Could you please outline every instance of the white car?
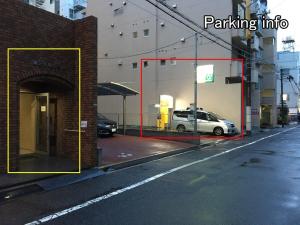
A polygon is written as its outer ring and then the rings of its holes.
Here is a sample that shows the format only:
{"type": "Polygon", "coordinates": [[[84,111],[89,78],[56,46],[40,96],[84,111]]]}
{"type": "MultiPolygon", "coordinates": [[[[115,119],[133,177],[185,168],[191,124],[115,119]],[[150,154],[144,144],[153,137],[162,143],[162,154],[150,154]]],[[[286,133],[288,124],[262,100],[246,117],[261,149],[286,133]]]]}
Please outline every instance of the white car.
{"type": "MultiPolygon", "coordinates": [[[[233,122],[231,122],[217,115],[217,114],[200,110],[197,110],[197,129],[199,132],[212,133],[217,136],[220,136],[225,134],[229,135],[233,135],[237,133],[237,130],[233,122]]],[[[176,110],[173,112],[172,121],[172,127],[178,131],[178,132],[193,131],[194,131],[194,120],[193,111],[191,110],[176,110]]]]}

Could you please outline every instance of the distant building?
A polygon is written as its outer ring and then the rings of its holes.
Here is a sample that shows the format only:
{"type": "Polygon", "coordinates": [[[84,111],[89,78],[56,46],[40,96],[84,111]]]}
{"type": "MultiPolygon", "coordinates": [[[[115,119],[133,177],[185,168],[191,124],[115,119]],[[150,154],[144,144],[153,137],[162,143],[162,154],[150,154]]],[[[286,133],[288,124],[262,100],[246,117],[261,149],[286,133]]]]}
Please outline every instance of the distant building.
{"type": "MultiPolygon", "coordinates": [[[[300,74],[300,52],[286,51],[280,51],[282,52],[278,52],[277,56],[278,62],[278,69],[288,69],[289,71],[289,75],[293,77],[293,79],[288,79],[284,76],[283,83],[283,99],[284,101],[287,105],[289,109],[289,116],[291,120],[296,120],[297,116],[297,114],[300,110],[299,108],[300,106],[299,98],[300,74]]],[[[281,102],[280,85],[280,78],[278,75],[277,86],[278,86],[277,91],[277,104],[279,107],[281,102]]]]}
{"type": "Polygon", "coordinates": [[[25,3],[29,4],[34,6],[45,10],[65,17],[73,20],[80,19],[84,17],[85,17],[86,12],[85,11],[87,3],[87,0],[24,0],[25,3]]]}
{"type": "Polygon", "coordinates": [[[261,91],[261,97],[260,101],[261,101],[260,123],[261,127],[273,127],[277,125],[277,88],[279,87],[276,82],[278,74],[277,73],[277,29],[269,30],[264,30],[263,35],[263,57],[264,61],[262,65],[262,80],[260,89],[261,91]]]}

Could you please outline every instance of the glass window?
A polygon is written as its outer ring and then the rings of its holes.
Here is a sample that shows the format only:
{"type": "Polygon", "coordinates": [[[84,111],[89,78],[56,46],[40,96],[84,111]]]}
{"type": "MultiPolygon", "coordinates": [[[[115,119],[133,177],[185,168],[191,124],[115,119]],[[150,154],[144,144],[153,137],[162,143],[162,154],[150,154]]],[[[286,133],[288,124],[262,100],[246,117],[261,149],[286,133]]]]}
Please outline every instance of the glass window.
{"type": "Polygon", "coordinates": [[[166,60],[160,60],[160,65],[164,66],[165,64],[166,66],[166,60]]]}
{"type": "Polygon", "coordinates": [[[135,63],[132,63],[132,68],[135,69],[137,68],[137,62],[133,62],[135,63]]]}
{"type": "Polygon", "coordinates": [[[149,33],[149,29],[144,29],[144,37],[148,37],[150,32],[149,33]]]}
{"type": "Polygon", "coordinates": [[[218,118],[215,116],[211,114],[206,115],[208,116],[208,120],[211,121],[218,122],[218,118]]]}
{"type": "Polygon", "coordinates": [[[207,113],[201,112],[197,112],[197,119],[206,120],[208,120],[207,113]]]}
{"type": "Polygon", "coordinates": [[[145,66],[143,67],[148,67],[148,61],[144,61],[143,65],[145,66]]]}
{"type": "Polygon", "coordinates": [[[188,118],[188,112],[186,111],[174,111],[174,115],[178,116],[176,117],[184,118],[188,118]]]}
{"type": "Polygon", "coordinates": [[[133,33],[133,38],[137,38],[138,36],[138,32],[136,31],[134,32],[133,33]]]}
{"type": "Polygon", "coordinates": [[[74,11],[71,9],[69,9],[69,18],[73,19],[74,15],[74,11]]]}

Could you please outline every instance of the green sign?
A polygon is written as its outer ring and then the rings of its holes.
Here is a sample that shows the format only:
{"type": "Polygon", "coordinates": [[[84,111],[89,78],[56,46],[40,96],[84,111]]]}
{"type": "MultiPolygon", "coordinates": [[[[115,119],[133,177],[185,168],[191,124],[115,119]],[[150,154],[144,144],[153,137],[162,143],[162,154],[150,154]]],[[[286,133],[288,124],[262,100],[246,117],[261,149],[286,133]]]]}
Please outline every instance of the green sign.
{"type": "Polygon", "coordinates": [[[197,83],[213,83],[214,81],[214,65],[202,65],[197,67],[197,83]]]}

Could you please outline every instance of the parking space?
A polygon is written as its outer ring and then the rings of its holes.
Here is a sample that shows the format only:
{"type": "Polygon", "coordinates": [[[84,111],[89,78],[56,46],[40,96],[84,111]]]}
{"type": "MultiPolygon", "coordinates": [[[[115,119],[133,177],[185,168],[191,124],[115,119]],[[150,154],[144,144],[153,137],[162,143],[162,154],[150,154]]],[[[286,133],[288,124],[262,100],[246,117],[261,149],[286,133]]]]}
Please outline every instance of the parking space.
{"type": "Polygon", "coordinates": [[[193,144],[173,141],[163,140],[148,138],[144,138],[133,136],[128,136],[116,135],[112,137],[106,137],[98,138],[98,147],[102,148],[102,165],[106,165],[115,164],[147,157],[159,154],[162,154],[177,150],[189,148],[194,146],[193,144]]]}

